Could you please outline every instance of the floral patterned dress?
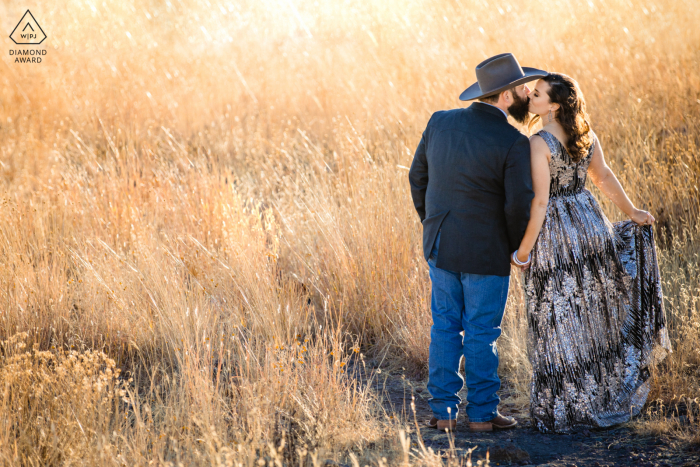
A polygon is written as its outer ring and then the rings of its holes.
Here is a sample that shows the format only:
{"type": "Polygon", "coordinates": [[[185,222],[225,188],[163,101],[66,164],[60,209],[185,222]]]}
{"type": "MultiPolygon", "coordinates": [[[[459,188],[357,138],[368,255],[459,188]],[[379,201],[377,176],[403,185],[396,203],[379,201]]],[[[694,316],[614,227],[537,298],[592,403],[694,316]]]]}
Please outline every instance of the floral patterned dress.
{"type": "Polygon", "coordinates": [[[652,226],[639,226],[630,220],[611,224],[592,195],[585,187],[587,173],[597,138],[586,157],[574,164],[563,145],[549,132],[543,130],[537,133],[547,144],[551,153],[550,170],[551,174],[550,197],[545,220],[532,254],[532,265],[524,272],[528,319],[528,351],[533,370],[530,413],[534,424],[541,432],[568,432],[575,428],[609,426],[628,421],[645,404],[649,391],[650,367],[662,360],[671,349],[667,329],[652,226]]]}

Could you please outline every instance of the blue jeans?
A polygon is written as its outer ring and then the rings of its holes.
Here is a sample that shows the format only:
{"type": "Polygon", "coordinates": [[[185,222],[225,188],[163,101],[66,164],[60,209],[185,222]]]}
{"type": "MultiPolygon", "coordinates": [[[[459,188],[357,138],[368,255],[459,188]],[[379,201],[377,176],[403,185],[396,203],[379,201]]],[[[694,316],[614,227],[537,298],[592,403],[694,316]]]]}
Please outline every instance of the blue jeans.
{"type": "Polygon", "coordinates": [[[501,386],[497,371],[499,361],[496,342],[501,333],[501,327],[509,286],[509,277],[454,272],[437,268],[436,264],[440,237],[439,232],[428,260],[430,277],[432,285],[431,308],[433,324],[431,328],[431,341],[429,351],[429,376],[428,389],[432,397],[429,403],[434,414],[439,420],[456,419],[461,398],[457,395],[465,383],[459,371],[460,358],[464,355],[466,383],[468,391],[466,411],[470,422],[491,421],[497,414],[497,409],[500,399],[497,392],[501,386]]]}

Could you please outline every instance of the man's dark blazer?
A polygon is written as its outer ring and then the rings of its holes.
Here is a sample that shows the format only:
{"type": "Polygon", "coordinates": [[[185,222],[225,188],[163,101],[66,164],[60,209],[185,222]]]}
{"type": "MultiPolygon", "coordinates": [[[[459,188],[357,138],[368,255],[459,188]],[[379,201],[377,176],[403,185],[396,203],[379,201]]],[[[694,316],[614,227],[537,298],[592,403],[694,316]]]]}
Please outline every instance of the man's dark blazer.
{"type": "Polygon", "coordinates": [[[511,125],[501,110],[488,104],[476,102],[469,107],[435,112],[430,119],[415,153],[409,176],[412,198],[423,225],[423,245],[425,260],[429,257],[439,230],[441,234],[436,266],[451,271],[487,275],[508,276],[510,272],[510,254],[517,249],[524,234],[530,215],[530,207],[533,196],[530,163],[530,148],[528,138],[511,125]]]}

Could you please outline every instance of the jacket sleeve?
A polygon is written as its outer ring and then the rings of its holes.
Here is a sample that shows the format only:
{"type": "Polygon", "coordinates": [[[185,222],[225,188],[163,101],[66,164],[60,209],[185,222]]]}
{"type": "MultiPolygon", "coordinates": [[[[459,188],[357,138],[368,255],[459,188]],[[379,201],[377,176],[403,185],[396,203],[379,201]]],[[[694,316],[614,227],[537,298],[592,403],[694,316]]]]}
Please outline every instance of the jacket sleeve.
{"type": "Polygon", "coordinates": [[[532,186],[530,159],[530,147],[528,138],[521,134],[510,149],[506,158],[504,173],[505,205],[505,213],[510,249],[511,253],[518,248],[523,237],[530,217],[531,202],[534,197],[532,186]]]}
{"type": "Polygon", "coordinates": [[[409,179],[411,190],[411,194],[415,208],[420,218],[421,222],[426,218],[426,210],[425,201],[427,188],[429,179],[427,158],[426,155],[426,147],[429,134],[430,120],[423,133],[418,146],[415,152],[412,164],[409,173],[409,179]]]}

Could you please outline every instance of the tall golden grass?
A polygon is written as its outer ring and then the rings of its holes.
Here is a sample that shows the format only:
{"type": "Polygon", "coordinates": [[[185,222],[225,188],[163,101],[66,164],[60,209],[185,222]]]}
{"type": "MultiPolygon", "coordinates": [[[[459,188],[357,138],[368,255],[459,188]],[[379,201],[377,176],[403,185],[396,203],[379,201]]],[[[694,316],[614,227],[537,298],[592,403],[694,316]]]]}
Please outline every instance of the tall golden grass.
{"type": "MultiPolygon", "coordinates": [[[[428,271],[420,250],[421,228],[410,198],[406,169],[431,112],[461,105],[456,96],[474,80],[473,66],[490,55],[511,50],[523,64],[567,73],[579,80],[608,160],[635,204],[655,213],[661,272],[674,352],[654,375],[653,398],[668,404],[700,397],[700,232],[698,227],[700,162],[700,37],[691,0],[635,2],[617,0],[509,2],[461,1],[435,2],[250,0],[90,1],[71,0],[0,4],[3,31],[10,33],[28,6],[48,36],[43,64],[15,64],[6,50],[20,48],[6,38],[0,74],[0,382],[0,462],[4,465],[319,465],[328,457],[355,465],[397,463],[438,464],[441,458],[412,448],[395,423],[383,415],[376,395],[346,374],[352,356],[382,356],[389,365],[420,376],[426,365],[430,323],[428,271]]],[[[529,380],[521,283],[514,273],[501,345],[502,375],[526,405],[529,380]]],[[[622,218],[609,201],[597,196],[611,220],[622,218]]]]}

